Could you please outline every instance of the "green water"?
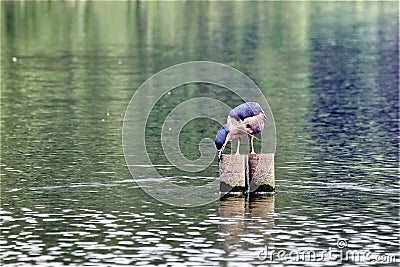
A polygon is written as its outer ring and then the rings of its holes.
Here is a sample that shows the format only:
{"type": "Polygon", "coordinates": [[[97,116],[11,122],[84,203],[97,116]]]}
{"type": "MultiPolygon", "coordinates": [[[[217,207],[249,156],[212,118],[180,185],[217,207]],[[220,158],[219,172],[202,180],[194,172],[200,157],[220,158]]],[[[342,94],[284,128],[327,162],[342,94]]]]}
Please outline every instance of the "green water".
{"type": "MultiPolygon", "coordinates": [[[[323,259],[324,263],[347,267],[358,261],[378,260],[381,265],[393,266],[400,261],[399,249],[398,114],[398,57],[398,2],[320,2],[222,2],[86,2],[2,1],[1,9],[1,264],[5,266],[59,266],[181,265],[210,266],[263,265],[282,266],[289,258],[259,258],[265,247],[288,252],[304,250],[370,251],[375,259],[323,259]],[[277,133],[275,165],[276,196],[256,198],[249,203],[243,198],[231,198],[195,208],[181,208],[162,203],[143,192],[129,172],[125,162],[121,139],[124,114],[128,103],[139,86],[152,75],[169,66],[193,60],[204,60],[224,63],[244,72],[256,82],[267,99],[274,115],[277,133]],[[349,243],[344,249],[338,248],[337,243],[341,238],[349,243]]],[[[203,172],[187,176],[168,162],[160,148],[160,128],[169,111],[183,101],[197,97],[213,97],[233,106],[240,103],[240,99],[209,84],[190,84],[174,89],[172,98],[163,98],[154,108],[147,124],[146,144],[153,164],[158,165],[160,174],[181,184],[195,184],[218,176],[217,159],[203,172]]],[[[215,121],[199,119],[186,125],[179,140],[182,152],[189,160],[199,157],[198,143],[205,138],[213,138],[219,126],[215,121]]],[[[306,262],[290,258],[291,265],[322,266],[317,260],[306,262]]]]}

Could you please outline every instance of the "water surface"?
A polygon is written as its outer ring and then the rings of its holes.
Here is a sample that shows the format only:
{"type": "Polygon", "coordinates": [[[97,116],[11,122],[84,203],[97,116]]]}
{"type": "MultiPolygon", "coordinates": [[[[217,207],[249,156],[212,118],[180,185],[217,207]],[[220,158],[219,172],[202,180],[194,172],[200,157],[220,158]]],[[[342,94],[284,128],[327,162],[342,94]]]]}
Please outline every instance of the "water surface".
{"type": "MultiPolygon", "coordinates": [[[[5,266],[53,266],[188,265],[203,266],[272,265],[322,265],[315,256],[309,263],[295,258],[280,258],[270,250],[282,250],[286,253],[304,251],[369,251],[381,265],[393,266],[400,261],[399,249],[398,116],[398,2],[356,3],[204,2],[171,3],[155,2],[28,2],[2,2],[1,99],[1,264],[5,266]],[[148,196],[138,187],[125,165],[121,141],[122,122],[126,106],[137,88],[150,76],[168,66],[192,60],[210,60],[230,65],[244,72],[257,82],[271,105],[277,128],[276,170],[276,194],[253,199],[229,198],[196,208],[182,208],[166,205],[148,196]],[[338,248],[337,240],[348,242],[343,249],[338,248]]],[[[196,183],[200,179],[211,179],[218,175],[217,161],[200,174],[187,176],[172,167],[161,153],[158,133],[169,110],[184,100],[203,96],[216,98],[233,106],[241,101],[229,93],[209,85],[199,84],[175,88],[173,97],[161,99],[149,120],[147,142],[152,160],[162,174],[182,184],[196,183]]],[[[188,125],[181,137],[182,151],[189,159],[199,157],[198,144],[205,137],[213,137],[219,126],[213,121],[197,120],[188,125]]],[[[347,266],[366,259],[330,259],[326,256],[323,260],[326,265],[347,266]]]]}

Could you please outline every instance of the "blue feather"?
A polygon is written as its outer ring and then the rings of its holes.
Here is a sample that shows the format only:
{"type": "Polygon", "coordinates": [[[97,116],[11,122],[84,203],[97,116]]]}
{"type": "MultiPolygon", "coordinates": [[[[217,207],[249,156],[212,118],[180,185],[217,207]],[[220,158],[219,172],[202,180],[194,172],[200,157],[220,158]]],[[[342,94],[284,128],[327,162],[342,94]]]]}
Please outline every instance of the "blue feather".
{"type": "Polygon", "coordinates": [[[223,146],[226,140],[227,136],[229,132],[227,127],[225,124],[217,133],[215,139],[215,144],[217,149],[220,150],[223,146]]]}
{"type": "Polygon", "coordinates": [[[229,117],[233,118],[239,121],[239,120],[243,121],[246,118],[256,116],[263,112],[263,111],[260,105],[255,102],[246,102],[236,107],[229,113],[229,117]]]}

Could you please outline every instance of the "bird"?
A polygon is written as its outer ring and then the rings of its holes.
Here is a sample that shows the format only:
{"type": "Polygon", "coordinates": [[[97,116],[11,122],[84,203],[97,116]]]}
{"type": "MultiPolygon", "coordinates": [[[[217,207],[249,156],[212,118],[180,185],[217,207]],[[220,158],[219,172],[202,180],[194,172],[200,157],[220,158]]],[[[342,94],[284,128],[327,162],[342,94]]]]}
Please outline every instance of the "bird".
{"type": "Polygon", "coordinates": [[[250,154],[256,154],[253,145],[254,135],[263,131],[265,124],[267,120],[265,113],[259,104],[255,102],[247,102],[242,104],[241,104],[231,110],[227,118],[227,123],[220,128],[216,135],[215,140],[215,145],[218,151],[218,158],[221,159],[222,153],[228,141],[231,141],[236,138],[238,139],[238,144],[237,148],[236,155],[239,155],[241,136],[248,136],[250,142],[251,150],[250,154]]]}

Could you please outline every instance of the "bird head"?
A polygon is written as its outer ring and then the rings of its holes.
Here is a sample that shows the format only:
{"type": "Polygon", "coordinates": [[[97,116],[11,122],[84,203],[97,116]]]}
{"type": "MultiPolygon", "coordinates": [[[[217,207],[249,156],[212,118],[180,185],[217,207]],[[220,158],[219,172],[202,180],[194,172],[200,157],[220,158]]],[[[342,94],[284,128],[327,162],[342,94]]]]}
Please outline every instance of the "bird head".
{"type": "Polygon", "coordinates": [[[219,153],[218,156],[220,160],[222,153],[222,152],[224,149],[228,137],[229,131],[226,125],[224,125],[217,133],[215,139],[215,144],[217,149],[219,153]]]}

